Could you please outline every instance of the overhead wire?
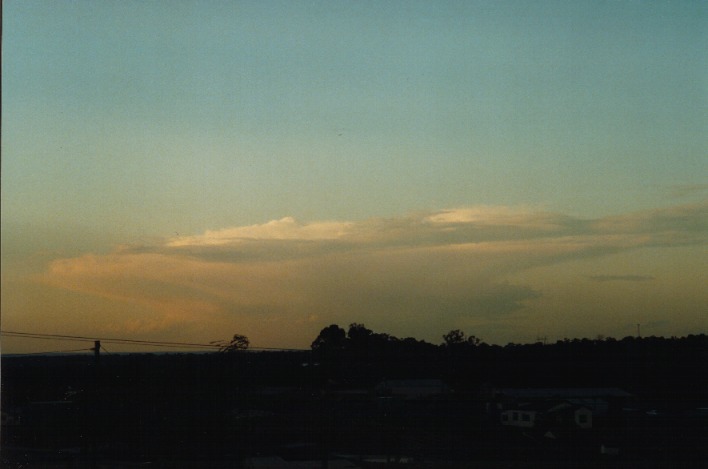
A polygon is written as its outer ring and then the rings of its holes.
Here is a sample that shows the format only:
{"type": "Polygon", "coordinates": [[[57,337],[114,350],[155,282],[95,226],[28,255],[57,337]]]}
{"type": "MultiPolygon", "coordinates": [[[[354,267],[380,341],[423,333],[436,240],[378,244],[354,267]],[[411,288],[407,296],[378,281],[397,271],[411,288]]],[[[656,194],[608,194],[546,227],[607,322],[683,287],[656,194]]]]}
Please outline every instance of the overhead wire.
{"type": "Polygon", "coordinates": [[[68,353],[83,352],[90,351],[94,350],[89,348],[85,348],[83,349],[62,350],[50,351],[34,352],[24,353],[21,355],[45,355],[52,354],[68,353]]]}
{"type": "Polygon", "coordinates": [[[48,340],[88,341],[93,342],[97,340],[108,343],[125,344],[146,345],[150,346],[203,348],[218,349],[218,346],[213,344],[206,344],[182,342],[157,341],[133,339],[102,337],[95,337],[53,334],[28,332],[10,331],[0,331],[0,335],[48,340]]]}
{"type": "MultiPolygon", "coordinates": [[[[217,351],[223,348],[223,345],[216,343],[205,344],[201,343],[185,342],[161,341],[133,339],[104,337],[94,337],[74,335],[53,334],[32,332],[10,331],[0,331],[0,336],[45,340],[87,341],[92,342],[99,340],[106,343],[120,345],[140,345],[154,347],[189,348],[194,348],[209,349],[217,351]]],[[[271,347],[249,347],[249,349],[254,350],[287,351],[309,351],[309,349],[283,348],[271,347]]]]}

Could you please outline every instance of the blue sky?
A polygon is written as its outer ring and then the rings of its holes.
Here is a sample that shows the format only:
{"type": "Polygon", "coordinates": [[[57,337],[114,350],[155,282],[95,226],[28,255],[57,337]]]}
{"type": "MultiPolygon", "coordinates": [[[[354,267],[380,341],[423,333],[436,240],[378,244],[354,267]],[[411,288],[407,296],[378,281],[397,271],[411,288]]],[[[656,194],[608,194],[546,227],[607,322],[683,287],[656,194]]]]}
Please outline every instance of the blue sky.
{"type": "MultiPolygon", "coordinates": [[[[67,285],[58,281],[41,287],[26,275],[46,275],[55,261],[116,254],[117,246],[173,246],[175,236],[188,237],[201,247],[213,232],[277,225],[307,238],[325,222],[370,226],[374,220],[389,220],[384,232],[401,221],[474,210],[481,215],[464,223],[497,223],[496,213],[517,213],[512,229],[542,213],[579,220],[646,219],[673,208],[687,218],[680,224],[700,233],[687,257],[705,261],[705,212],[708,166],[708,6],[705,2],[625,1],[330,2],[108,1],[8,1],[3,4],[2,213],[4,282],[24,282],[25,288],[3,295],[3,317],[20,330],[26,310],[39,317],[52,313],[21,301],[29,291],[41,290],[47,295],[66,295],[67,285]]],[[[606,256],[582,278],[652,278],[606,256]]],[[[101,305],[119,333],[122,313],[135,317],[135,291],[101,305]]],[[[524,319],[503,326],[486,325],[497,342],[518,338],[524,319]]],[[[439,328],[480,327],[473,310],[466,324],[458,315],[433,319],[439,328]]],[[[526,279],[517,281],[531,303],[547,296],[526,279]]],[[[100,320],[65,325],[72,330],[102,331],[100,320]]],[[[395,315],[404,319],[412,298],[401,291],[395,315]]],[[[689,288],[691,309],[706,309],[706,297],[689,288]]],[[[301,333],[315,336],[331,316],[320,310],[320,320],[301,333]]],[[[694,315],[679,332],[706,328],[694,315]]],[[[643,251],[635,260],[668,257],[643,251]]],[[[97,295],[76,284],[73,295],[97,295]]],[[[381,319],[381,328],[395,324],[381,319]]],[[[145,305],[147,316],[158,314],[145,305]]]]}

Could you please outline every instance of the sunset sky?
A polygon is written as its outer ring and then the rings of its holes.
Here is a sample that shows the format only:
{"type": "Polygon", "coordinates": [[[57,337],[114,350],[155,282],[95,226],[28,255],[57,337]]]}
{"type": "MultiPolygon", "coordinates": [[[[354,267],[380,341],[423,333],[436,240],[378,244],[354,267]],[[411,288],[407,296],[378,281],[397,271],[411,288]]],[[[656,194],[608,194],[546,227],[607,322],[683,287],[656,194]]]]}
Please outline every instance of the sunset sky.
{"type": "MultiPolygon", "coordinates": [[[[673,336],[708,331],[708,1],[561,1],[95,1],[7,0],[3,2],[2,57],[2,330],[10,331],[204,343],[244,333],[254,346],[307,348],[323,326],[358,322],[376,331],[441,343],[443,333],[456,328],[496,344],[604,335],[620,338],[632,334],[673,336]]],[[[3,353],[72,349],[76,344],[3,337],[3,353]]],[[[116,352],[137,349],[115,345],[116,352]]]]}

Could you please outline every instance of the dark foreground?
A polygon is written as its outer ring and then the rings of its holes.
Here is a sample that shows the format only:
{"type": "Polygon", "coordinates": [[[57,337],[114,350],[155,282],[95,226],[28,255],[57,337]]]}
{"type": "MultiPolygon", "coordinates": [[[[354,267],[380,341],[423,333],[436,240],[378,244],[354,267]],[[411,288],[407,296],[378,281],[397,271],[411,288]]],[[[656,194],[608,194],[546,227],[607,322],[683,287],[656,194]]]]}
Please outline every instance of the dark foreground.
{"type": "Polygon", "coordinates": [[[708,462],[708,401],[706,391],[706,336],[686,338],[615,341],[607,346],[593,341],[499,347],[479,346],[443,351],[440,347],[382,353],[331,351],[327,354],[303,352],[240,352],[232,354],[104,355],[98,361],[92,356],[2,357],[2,468],[56,467],[155,468],[220,467],[411,467],[473,468],[608,467],[705,467],[708,462]]]}

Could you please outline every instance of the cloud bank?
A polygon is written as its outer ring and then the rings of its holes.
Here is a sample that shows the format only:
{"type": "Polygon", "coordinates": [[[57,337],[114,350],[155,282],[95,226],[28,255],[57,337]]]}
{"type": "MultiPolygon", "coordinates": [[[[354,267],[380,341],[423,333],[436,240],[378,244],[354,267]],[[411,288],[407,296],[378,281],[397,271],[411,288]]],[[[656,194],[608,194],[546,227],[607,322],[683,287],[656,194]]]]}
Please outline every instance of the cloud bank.
{"type": "Polygon", "coordinates": [[[126,311],[140,309],[142,317],[110,317],[111,323],[128,332],[193,331],[205,340],[221,339],[237,332],[247,334],[257,346],[307,346],[321,328],[331,323],[359,322],[401,336],[411,335],[429,340],[454,327],[473,326],[495,333],[516,324],[531,324],[543,314],[538,305],[559,295],[551,293],[558,282],[522,275],[538,269],[549,271],[577,261],[593,261],[593,271],[576,273],[587,284],[634,284],[660,281],[652,271],[617,276],[618,268],[608,258],[640,250],[688,247],[704,254],[708,238],[708,204],[695,204],[596,219],[585,219],[521,207],[472,207],[417,213],[397,218],[301,223],[289,217],[257,225],[210,230],[198,235],[173,237],[153,245],[123,246],[106,255],[89,254],[53,261],[39,280],[42,284],[122,305],[126,311]]]}

